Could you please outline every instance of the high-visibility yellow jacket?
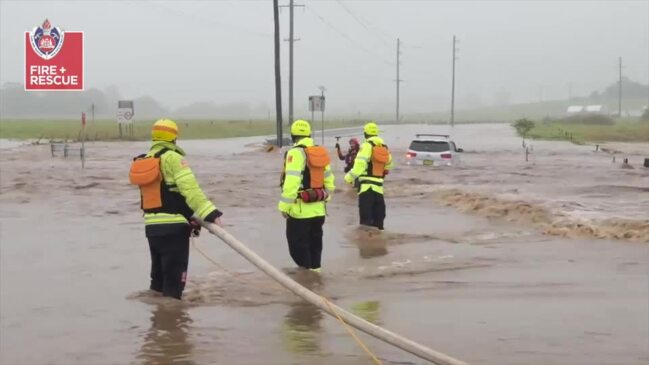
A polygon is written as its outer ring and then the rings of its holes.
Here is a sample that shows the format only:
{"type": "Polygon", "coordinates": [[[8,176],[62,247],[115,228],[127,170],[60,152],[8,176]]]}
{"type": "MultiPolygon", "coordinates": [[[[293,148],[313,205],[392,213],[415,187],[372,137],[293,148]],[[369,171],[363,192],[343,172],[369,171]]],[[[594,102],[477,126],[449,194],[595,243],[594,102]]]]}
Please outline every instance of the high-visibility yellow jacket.
{"type": "Polygon", "coordinates": [[[160,141],[155,141],[146,156],[151,157],[164,149],[169,150],[160,156],[160,167],[167,191],[162,194],[168,194],[166,201],[172,203],[160,208],[164,212],[144,213],[146,236],[156,236],[177,233],[187,229],[188,220],[193,215],[207,221],[212,221],[222,214],[206,196],[201,189],[191,169],[184,160],[185,152],[179,147],[172,143],[160,141]]]}
{"type": "MultiPolygon", "coordinates": [[[[379,136],[372,136],[364,141],[355,159],[353,168],[346,174],[344,178],[347,183],[353,183],[354,179],[359,179],[360,185],[359,194],[371,189],[376,192],[382,194],[384,193],[383,185],[384,181],[384,177],[376,177],[368,176],[368,166],[372,156],[372,143],[376,146],[383,146],[384,142],[379,136]]],[[[385,167],[386,171],[391,169],[393,166],[393,162],[391,154],[390,155],[389,160],[385,167]]]]}
{"type": "MultiPolygon", "coordinates": [[[[303,147],[310,147],[315,145],[313,139],[307,137],[297,141],[291,149],[287,151],[284,170],[284,180],[282,186],[282,192],[278,208],[281,212],[285,213],[294,218],[301,219],[326,216],[326,201],[314,202],[307,203],[298,198],[298,194],[303,188],[303,176],[306,165],[306,153],[303,147]]],[[[325,167],[324,186],[329,195],[327,201],[329,201],[335,189],[334,176],[329,164],[325,167]]]]}

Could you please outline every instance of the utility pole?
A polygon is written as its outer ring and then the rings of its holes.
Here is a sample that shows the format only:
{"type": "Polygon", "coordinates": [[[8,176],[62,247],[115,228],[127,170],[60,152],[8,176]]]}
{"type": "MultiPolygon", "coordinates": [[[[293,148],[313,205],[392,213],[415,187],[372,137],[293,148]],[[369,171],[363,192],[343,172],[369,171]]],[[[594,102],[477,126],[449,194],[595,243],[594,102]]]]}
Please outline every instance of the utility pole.
{"type": "Polygon", "coordinates": [[[619,78],[618,99],[618,117],[622,118],[622,67],[623,69],[622,62],[622,57],[619,57],[619,78]]]}
{"type": "MultiPolygon", "coordinates": [[[[321,92],[321,106],[322,104],[321,110],[322,114],[321,125],[321,135],[322,145],[324,145],[324,132],[325,128],[324,121],[325,101],[325,98],[324,93],[327,89],[323,86],[319,86],[319,88],[321,92]]],[[[312,119],[312,123],[314,122],[312,119]]]]}
{"type": "Polygon", "coordinates": [[[282,116],[281,85],[281,75],[280,52],[280,37],[279,14],[279,9],[278,0],[273,0],[274,16],[274,55],[275,77],[276,111],[276,122],[277,142],[277,146],[281,148],[283,143],[283,134],[282,127],[283,120],[282,116]]]}
{"type": "Polygon", "coordinates": [[[289,39],[284,40],[289,42],[289,121],[288,119],[289,126],[293,122],[294,114],[293,103],[294,67],[293,59],[294,61],[294,41],[300,40],[294,38],[294,7],[304,7],[304,5],[300,5],[294,4],[294,0],[289,0],[289,5],[284,5],[279,7],[289,7],[289,15],[290,19],[289,32],[289,39]]]}
{"type": "Polygon", "coordinates": [[[400,79],[400,40],[401,39],[397,38],[397,42],[396,63],[396,123],[399,123],[400,119],[400,84],[403,80],[400,79]]]}
{"type": "Polygon", "coordinates": [[[455,81],[456,59],[457,61],[456,53],[458,50],[456,47],[456,37],[454,34],[453,38],[452,67],[452,86],[451,95],[451,110],[450,123],[451,127],[454,127],[454,120],[455,110],[454,112],[455,104],[455,81]]]}

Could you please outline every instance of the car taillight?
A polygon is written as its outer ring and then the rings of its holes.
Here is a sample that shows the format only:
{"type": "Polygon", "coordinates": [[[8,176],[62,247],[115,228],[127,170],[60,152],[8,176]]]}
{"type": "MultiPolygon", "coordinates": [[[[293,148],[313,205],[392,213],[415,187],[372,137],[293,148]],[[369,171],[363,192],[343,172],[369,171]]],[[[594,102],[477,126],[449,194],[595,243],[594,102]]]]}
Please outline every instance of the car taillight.
{"type": "Polygon", "coordinates": [[[453,156],[449,153],[443,153],[442,155],[441,153],[441,158],[444,159],[451,159],[452,157],[453,156]]]}
{"type": "Polygon", "coordinates": [[[417,154],[414,152],[408,152],[406,156],[407,158],[411,158],[416,157],[417,154]]]}

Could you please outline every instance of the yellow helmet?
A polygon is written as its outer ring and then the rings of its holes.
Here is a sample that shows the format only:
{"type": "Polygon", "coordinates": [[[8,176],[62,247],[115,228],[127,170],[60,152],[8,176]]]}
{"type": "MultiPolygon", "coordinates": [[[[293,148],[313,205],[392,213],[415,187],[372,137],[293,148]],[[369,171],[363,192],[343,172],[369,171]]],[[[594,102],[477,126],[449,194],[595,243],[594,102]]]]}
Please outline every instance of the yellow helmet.
{"type": "Polygon", "coordinates": [[[304,120],[296,120],[291,126],[291,135],[295,136],[299,136],[308,137],[311,135],[311,127],[308,121],[304,120]]]}
{"type": "Polygon", "coordinates": [[[177,125],[173,120],[167,119],[160,119],[154,123],[152,130],[152,141],[162,141],[171,142],[176,140],[178,133],[178,129],[177,125]]]}
{"type": "Polygon", "coordinates": [[[368,122],[364,127],[364,133],[369,136],[378,136],[379,132],[380,132],[376,123],[374,122],[368,122]]]}

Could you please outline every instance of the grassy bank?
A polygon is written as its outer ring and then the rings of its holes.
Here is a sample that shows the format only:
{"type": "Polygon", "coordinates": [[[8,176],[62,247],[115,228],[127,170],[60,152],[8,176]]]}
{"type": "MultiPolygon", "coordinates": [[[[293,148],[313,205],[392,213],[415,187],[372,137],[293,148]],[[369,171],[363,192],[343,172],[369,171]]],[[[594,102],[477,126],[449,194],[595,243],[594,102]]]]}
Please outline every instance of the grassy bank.
{"type": "Polygon", "coordinates": [[[548,123],[541,123],[537,122],[535,126],[528,134],[528,138],[551,140],[571,140],[576,143],[597,142],[645,142],[649,143],[649,122],[630,121],[624,120],[611,125],[568,124],[556,122],[548,123]]]}
{"type": "MultiPolygon", "coordinates": [[[[180,139],[208,139],[266,135],[275,134],[275,123],[267,121],[224,121],[194,120],[180,123],[180,139]]],[[[77,140],[81,135],[80,120],[3,120],[0,124],[0,138],[9,139],[60,139],[77,140]]],[[[85,131],[87,140],[114,140],[119,139],[119,128],[115,121],[100,120],[88,123],[85,131]]],[[[150,139],[150,132],[153,121],[139,121],[133,123],[133,138],[125,138],[123,139],[144,140],[150,139]]],[[[334,122],[325,122],[325,128],[334,128],[358,126],[361,123],[332,121],[334,122]]],[[[316,122],[313,126],[314,130],[319,130],[320,123],[316,122]]],[[[127,136],[126,129],[122,135],[127,136]]]]}

